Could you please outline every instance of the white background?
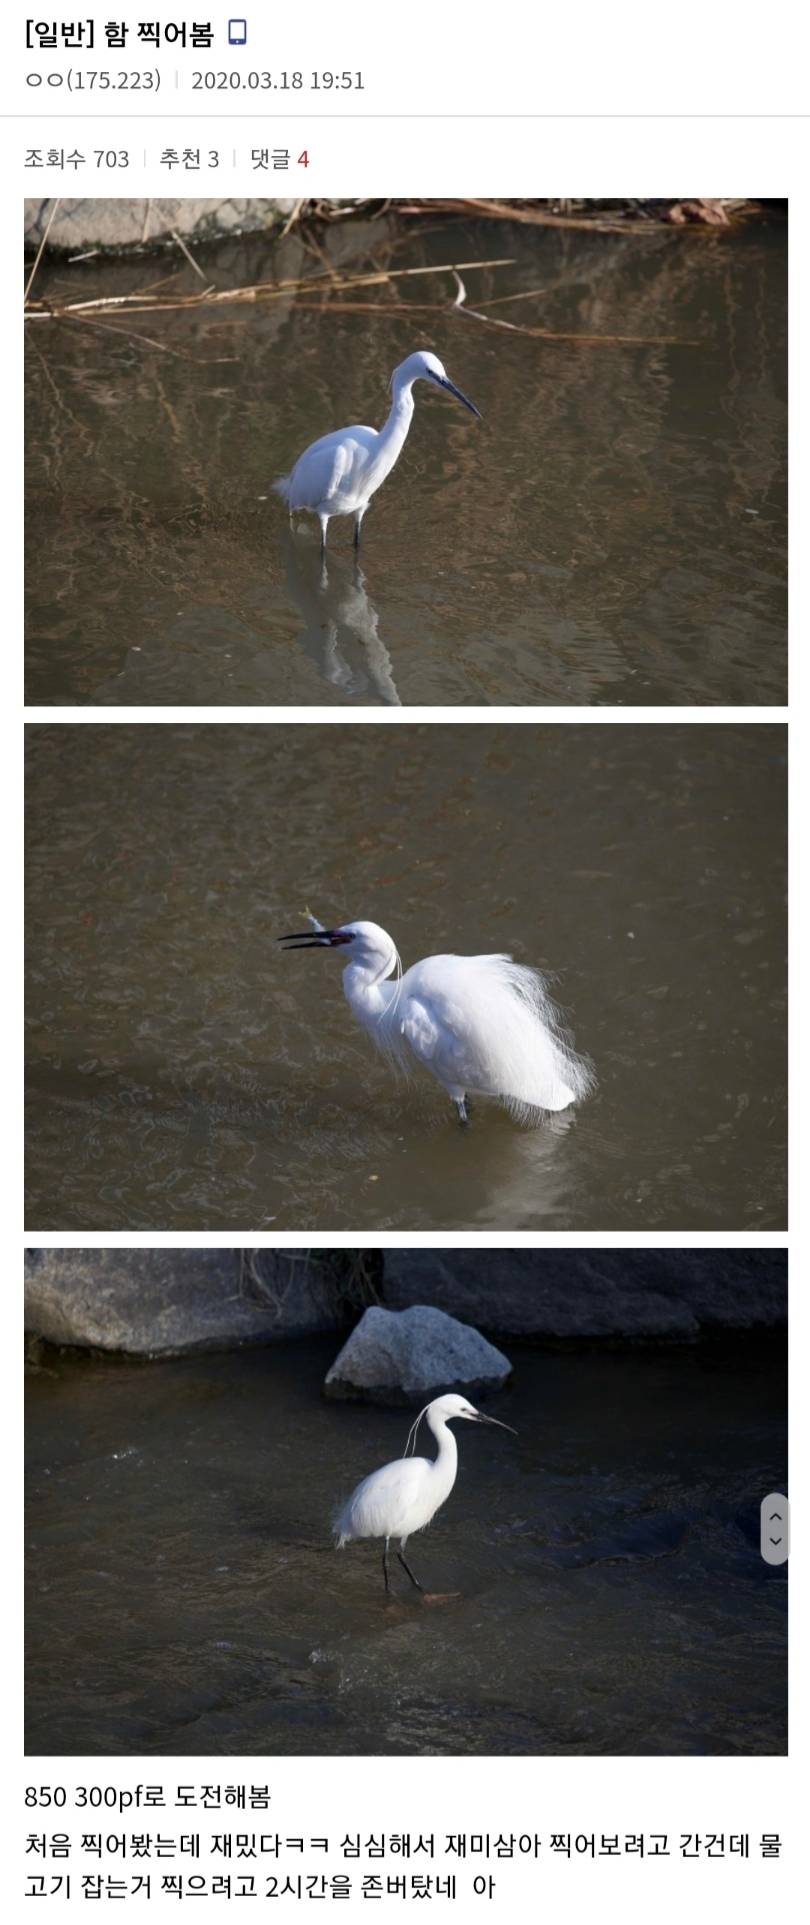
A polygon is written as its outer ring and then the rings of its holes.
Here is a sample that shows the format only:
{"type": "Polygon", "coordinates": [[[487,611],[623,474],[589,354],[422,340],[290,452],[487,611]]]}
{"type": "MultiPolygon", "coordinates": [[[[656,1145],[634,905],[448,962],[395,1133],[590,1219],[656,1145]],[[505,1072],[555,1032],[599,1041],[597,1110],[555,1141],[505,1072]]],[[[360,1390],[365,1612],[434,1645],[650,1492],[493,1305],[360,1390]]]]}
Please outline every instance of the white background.
{"type": "MultiPolygon", "coordinates": [[[[807,72],[792,8],[688,4],[668,10],[623,4],[543,11],[503,4],[487,13],[457,4],[407,10],[359,4],[340,12],[317,3],[293,21],[267,22],[275,66],[362,66],[369,78],[359,117],[350,95],[326,118],[311,102],[279,131],[284,145],[309,147],[313,162],[301,186],[261,176],[264,191],[340,195],[791,195],[791,371],[792,567],[791,787],[793,812],[792,1011],[791,1453],[793,1518],[790,1759],[318,1759],[90,1762],[22,1759],[17,1559],[4,1587],[5,1703],[3,1751],[6,1911],[22,1915],[24,1834],[42,1826],[21,1800],[24,1784],[114,1783],[267,1780],[275,1792],[272,1823],[283,1833],[416,1830],[659,1831],[780,1831],[782,1860],[707,1862],[542,1858],[486,1867],[470,1860],[460,1875],[495,1871],[495,1899],[460,1898],[450,1915],[468,1918],[477,1906],[504,1920],[550,1904],[577,1919],[616,1907],[626,1919],[680,1920],[691,1903],[701,1918],[725,1905],[736,1919],[758,1921],[768,1905],[798,1911],[806,1830],[807,1676],[802,1630],[807,1614],[801,1494],[807,1450],[806,1393],[807,1130],[801,1103],[806,1056],[803,1010],[808,735],[806,714],[807,584],[807,121],[785,118],[801,108],[807,72]],[[501,113],[554,117],[481,120],[501,113]]],[[[19,1123],[23,1049],[16,994],[21,981],[22,619],[21,591],[22,443],[19,295],[22,196],[71,192],[71,184],[23,174],[25,145],[156,143],[204,144],[211,122],[176,120],[81,124],[25,121],[23,20],[75,17],[15,4],[4,9],[0,303],[5,431],[0,441],[7,694],[0,719],[7,936],[0,949],[8,1091],[2,1113],[3,1220],[8,1301],[19,1302],[22,1172],[19,1123]]],[[[645,720],[787,720],[782,710],[543,711],[543,721],[575,719],[600,727],[645,720]]],[[[21,1408],[17,1355],[6,1345],[9,1380],[2,1416],[9,1510],[6,1546],[17,1546],[21,1408]]],[[[559,1236],[478,1239],[484,1243],[744,1245],[746,1236],[559,1236]]],[[[194,719],[342,723],[335,710],[194,710],[194,719]]],[[[99,8],[96,18],[222,19],[200,4],[158,6],[99,8]]],[[[38,1244],[233,1243],[233,1237],[36,1236],[38,1244]]],[[[179,193],[178,179],[152,170],[117,185],[130,197],[179,193]]],[[[47,709],[25,718],[93,727],[105,713],[47,709]]],[[[232,130],[244,148],[268,143],[268,122],[258,118],[252,114],[232,130]]],[[[173,722],[184,712],[116,709],[112,721],[173,722]]],[[[255,175],[221,181],[217,191],[243,195],[260,191],[255,175]]],[[[488,709],[476,719],[522,725],[532,713],[488,709]]],[[[399,726],[409,712],[358,711],[374,726],[399,726]]],[[[473,720],[476,711],[421,710],[420,720],[473,720]]],[[[110,177],[76,182],[76,194],[113,193],[110,177]]],[[[122,1820],[94,1817],[81,1828],[123,1830],[122,1820]]],[[[270,1829],[270,1819],[242,1814],[239,1829],[270,1829]]],[[[177,1900],[151,1903],[147,1916],[167,1917],[177,1900]]],[[[357,1242],[356,1237],[312,1235],[309,1243],[357,1242]]],[[[429,1236],[413,1242],[474,1242],[474,1238],[429,1236]]],[[[403,1916],[402,1900],[392,1900],[377,1911],[403,1916]]],[[[342,1916],[359,1916],[359,1901],[343,1905],[342,1916]]],[[[188,191],[211,192],[199,176],[188,191]]],[[[169,1811],[160,1828],[176,1829],[169,1811]]]]}

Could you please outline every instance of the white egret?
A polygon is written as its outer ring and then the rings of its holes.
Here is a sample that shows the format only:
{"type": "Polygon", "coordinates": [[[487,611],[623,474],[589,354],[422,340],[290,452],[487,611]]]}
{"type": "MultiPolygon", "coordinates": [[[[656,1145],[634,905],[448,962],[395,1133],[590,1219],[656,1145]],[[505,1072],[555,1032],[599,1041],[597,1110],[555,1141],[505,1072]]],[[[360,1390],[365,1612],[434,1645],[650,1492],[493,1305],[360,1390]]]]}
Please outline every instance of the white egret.
{"type": "Polygon", "coordinates": [[[328,930],[310,916],[311,931],[278,938],[293,948],[337,948],[346,952],[343,985],[351,1009],[375,1042],[405,1068],[414,1058],[438,1078],[455,1104],[460,1122],[467,1123],[466,1094],[495,1097],[522,1121],[539,1122],[542,1112],[562,1110],[586,1096],[595,1083],[589,1064],[569,1044],[541,973],[502,954],[467,956],[448,954],[429,957],[403,972],[394,940],[377,923],[356,920],[328,930]]]}
{"type": "Polygon", "coordinates": [[[359,546],[361,524],[371,498],[391,472],[401,452],[410,427],[414,408],[412,389],[418,379],[430,380],[453,395],[480,419],[480,412],[449,379],[439,359],[430,352],[416,351],[396,368],[391,378],[392,408],[382,430],[356,424],[320,438],[304,451],[289,474],[274,481],[274,490],[286,501],[291,516],[300,509],[317,514],[321,530],[321,551],[325,553],[328,521],[333,515],[354,515],[354,543],[359,546]]]}
{"type": "Polygon", "coordinates": [[[480,1412],[460,1395],[447,1394],[432,1401],[421,1410],[409,1433],[404,1457],[379,1468],[361,1481],[334,1519],[333,1530],[338,1550],[355,1538],[384,1538],[383,1567],[386,1594],[390,1594],[389,1545],[391,1537],[399,1539],[398,1559],[417,1591],[424,1591],[405,1557],[407,1538],[427,1525],[450,1494],[456,1479],[458,1463],[457,1441],[447,1425],[457,1418],[513,1430],[510,1426],[480,1412]],[[423,1417],[437,1442],[437,1455],[433,1460],[413,1455],[418,1427],[423,1417]]]}

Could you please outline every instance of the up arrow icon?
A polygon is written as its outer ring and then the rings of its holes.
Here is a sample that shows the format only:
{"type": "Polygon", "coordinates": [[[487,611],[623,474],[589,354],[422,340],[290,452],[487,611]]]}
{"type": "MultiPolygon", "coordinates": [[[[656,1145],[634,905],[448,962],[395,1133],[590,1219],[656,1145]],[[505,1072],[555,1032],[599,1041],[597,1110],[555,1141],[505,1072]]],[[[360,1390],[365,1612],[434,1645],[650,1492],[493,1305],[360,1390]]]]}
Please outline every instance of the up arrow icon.
{"type": "Polygon", "coordinates": [[[760,1544],[762,1558],[771,1565],[780,1565],[786,1561],[789,1555],[789,1506],[787,1498],[779,1493],[771,1493],[762,1500],[760,1512],[761,1522],[760,1544]],[[774,1535],[770,1527],[776,1522],[783,1527],[779,1535],[774,1535]]]}

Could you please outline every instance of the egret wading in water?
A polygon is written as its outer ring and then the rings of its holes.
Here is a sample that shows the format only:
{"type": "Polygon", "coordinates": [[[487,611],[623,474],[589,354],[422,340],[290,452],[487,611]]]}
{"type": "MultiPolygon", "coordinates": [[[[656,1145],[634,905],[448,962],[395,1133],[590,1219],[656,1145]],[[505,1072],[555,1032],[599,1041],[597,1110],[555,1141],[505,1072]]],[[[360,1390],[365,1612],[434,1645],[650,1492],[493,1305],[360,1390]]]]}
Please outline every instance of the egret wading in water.
{"type": "Polygon", "coordinates": [[[356,424],[320,438],[302,453],[289,475],[276,479],[274,489],[288,505],[290,516],[302,509],[317,514],[321,530],[321,552],[325,554],[328,520],[335,515],[354,515],[354,544],[359,547],[361,524],[371,498],[391,472],[401,452],[410,427],[414,409],[412,389],[416,380],[428,380],[451,394],[480,419],[480,412],[448,378],[440,360],[430,352],[416,351],[396,368],[391,378],[392,407],[382,430],[356,424]]]}
{"type": "Polygon", "coordinates": [[[503,954],[471,956],[436,955],[415,964],[404,973],[393,939],[374,921],[351,921],[328,931],[310,915],[311,931],[278,938],[292,948],[338,948],[344,960],[343,988],[351,1009],[377,1045],[406,1069],[415,1059],[438,1078],[455,1104],[460,1122],[467,1123],[467,1094],[495,1097],[520,1121],[538,1123],[543,1113],[563,1110],[583,1099],[595,1084],[589,1064],[570,1046],[541,974],[503,954]]]}
{"type": "Polygon", "coordinates": [[[334,1519],[333,1530],[338,1550],[353,1539],[383,1538],[383,1569],[386,1594],[390,1595],[389,1546],[391,1538],[399,1539],[398,1559],[414,1587],[424,1595],[424,1589],[405,1558],[407,1538],[427,1525],[451,1493],[457,1476],[458,1454],[456,1440],[448,1425],[456,1418],[513,1430],[510,1426],[480,1412],[462,1396],[449,1393],[425,1405],[409,1431],[405,1456],[376,1470],[361,1481],[334,1519]],[[423,1416],[438,1446],[435,1459],[413,1456],[418,1428],[423,1416]]]}

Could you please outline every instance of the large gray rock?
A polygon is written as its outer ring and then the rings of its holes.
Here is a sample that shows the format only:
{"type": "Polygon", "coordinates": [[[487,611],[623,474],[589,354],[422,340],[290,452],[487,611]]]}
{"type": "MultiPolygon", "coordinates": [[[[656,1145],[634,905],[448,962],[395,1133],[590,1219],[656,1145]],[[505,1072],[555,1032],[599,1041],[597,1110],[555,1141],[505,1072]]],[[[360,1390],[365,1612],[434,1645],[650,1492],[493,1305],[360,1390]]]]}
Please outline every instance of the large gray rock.
{"type": "Polygon", "coordinates": [[[452,1314],[499,1333],[545,1339],[685,1338],[713,1329],[742,1329],[783,1324],[787,1315],[787,1263],[781,1251],[675,1250],[493,1250],[389,1251],[385,1252],[384,1297],[394,1309],[427,1299],[452,1314]]]}
{"type": "MultiPolygon", "coordinates": [[[[120,199],[62,198],[51,225],[47,244],[68,251],[94,247],[115,248],[169,240],[173,231],[188,239],[202,241],[232,234],[269,231],[287,217],[295,205],[294,199],[120,199]]],[[[37,247],[45,231],[54,205],[51,199],[30,199],[25,202],[25,246],[37,247]]]]}
{"type": "Polygon", "coordinates": [[[25,1252],[25,1325],[28,1332],[49,1342],[145,1356],[160,1356],[262,1342],[336,1327],[339,1320],[333,1279],[303,1252],[260,1252],[258,1271],[254,1252],[248,1274],[237,1251],[230,1249],[44,1249],[25,1252]]]}
{"type": "Polygon", "coordinates": [[[457,1390],[471,1394],[502,1386],[511,1374],[510,1361],[474,1329],[432,1306],[419,1304],[397,1313],[376,1306],[368,1307],[326,1376],[324,1392],[330,1398],[355,1399],[390,1404],[421,1402],[435,1392],[457,1390]]]}

